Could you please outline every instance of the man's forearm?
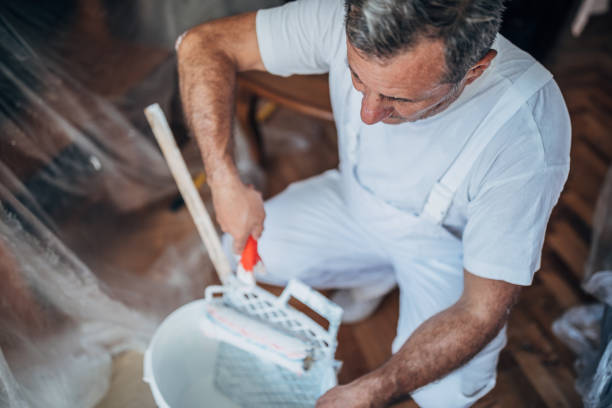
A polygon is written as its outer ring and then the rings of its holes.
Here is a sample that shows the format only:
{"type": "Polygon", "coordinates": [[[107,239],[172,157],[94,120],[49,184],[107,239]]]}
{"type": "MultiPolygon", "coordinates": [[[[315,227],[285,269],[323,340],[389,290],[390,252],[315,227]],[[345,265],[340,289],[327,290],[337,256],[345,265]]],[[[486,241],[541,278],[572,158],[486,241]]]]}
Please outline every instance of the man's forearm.
{"type": "Polygon", "coordinates": [[[459,302],[450,308],[441,312],[424,322],[410,337],[396,354],[380,368],[358,380],[363,382],[364,386],[369,387],[375,401],[374,406],[385,406],[387,403],[407,397],[410,392],[441,377],[457,368],[469,360],[483,348],[499,331],[505,322],[505,318],[495,321],[483,319],[459,302]]]}
{"type": "Polygon", "coordinates": [[[195,136],[201,150],[209,182],[213,184],[217,179],[238,175],[232,160],[231,149],[231,130],[236,70],[236,63],[215,44],[216,39],[214,33],[204,27],[195,29],[188,33],[181,43],[177,52],[180,83],[180,90],[183,107],[189,127],[195,136]]]}
{"type": "Polygon", "coordinates": [[[261,194],[249,186],[245,186],[240,179],[232,158],[232,120],[234,105],[234,91],[236,79],[236,72],[247,70],[263,70],[264,66],[259,51],[255,27],[256,21],[256,13],[245,13],[204,24],[189,30],[177,47],[180,89],[183,106],[188,124],[196,139],[201,151],[209,185],[211,189],[216,218],[222,230],[234,238],[234,252],[240,253],[249,236],[259,238],[263,230],[265,212],[261,194]]]}

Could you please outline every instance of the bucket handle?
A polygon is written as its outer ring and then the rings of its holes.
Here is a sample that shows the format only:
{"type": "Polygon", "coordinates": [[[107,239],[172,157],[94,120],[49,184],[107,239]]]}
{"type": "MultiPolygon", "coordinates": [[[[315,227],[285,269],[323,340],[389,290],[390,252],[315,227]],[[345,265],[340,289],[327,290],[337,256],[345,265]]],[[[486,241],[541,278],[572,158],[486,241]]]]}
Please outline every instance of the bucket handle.
{"type": "Polygon", "coordinates": [[[223,295],[227,292],[227,288],[226,286],[216,285],[210,285],[205,288],[205,300],[212,300],[215,296],[216,295],[223,295]]]}
{"type": "Polygon", "coordinates": [[[334,303],[318,292],[298,280],[292,279],[282,293],[277,299],[279,306],[285,306],[292,297],[298,300],[315,312],[324,318],[330,323],[327,331],[330,337],[335,340],[340,323],[343,311],[341,307],[334,303]]]}

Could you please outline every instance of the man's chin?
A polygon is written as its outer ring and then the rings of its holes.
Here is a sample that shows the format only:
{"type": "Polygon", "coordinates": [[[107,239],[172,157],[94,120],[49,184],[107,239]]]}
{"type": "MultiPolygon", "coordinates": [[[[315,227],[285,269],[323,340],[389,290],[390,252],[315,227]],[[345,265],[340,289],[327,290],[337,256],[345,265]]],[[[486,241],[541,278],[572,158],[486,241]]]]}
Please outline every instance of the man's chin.
{"type": "Polygon", "coordinates": [[[421,115],[405,118],[407,117],[394,116],[390,116],[381,121],[384,123],[387,124],[395,124],[410,123],[414,123],[432,116],[432,114],[424,113],[426,114],[419,114],[421,115]]]}

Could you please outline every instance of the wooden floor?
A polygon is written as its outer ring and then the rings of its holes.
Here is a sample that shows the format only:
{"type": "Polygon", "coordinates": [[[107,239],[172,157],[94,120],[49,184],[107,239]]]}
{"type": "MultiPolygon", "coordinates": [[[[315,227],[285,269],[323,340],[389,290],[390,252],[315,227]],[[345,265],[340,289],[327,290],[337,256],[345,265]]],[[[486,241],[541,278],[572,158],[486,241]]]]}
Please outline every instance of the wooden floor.
{"type": "MultiPolygon", "coordinates": [[[[583,405],[574,388],[573,354],[551,332],[551,323],[570,307],[593,300],[579,288],[588,251],[594,205],[606,171],[612,160],[612,69],[611,20],[609,16],[592,18],[582,37],[575,39],[568,36],[562,38],[546,64],[553,73],[565,97],[573,122],[572,167],[566,188],[551,219],[544,249],[542,268],[536,275],[533,285],[525,289],[510,318],[508,331],[509,339],[507,347],[501,353],[496,387],[475,406],[480,407],[578,407],[583,405]]],[[[267,140],[269,163],[267,170],[266,196],[271,196],[278,193],[291,182],[311,176],[336,165],[337,161],[333,127],[323,122],[316,122],[280,109],[262,127],[267,140]],[[292,143],[282,138],[283,134],[292,134],[296,137],[292,143]]],[[[342,326],[339,333],[338,358],[345,363],[338,379],[345,383],[379,366],[390,356],[390,344],[395,335],[399,295],[396,290],[388,296],[375,314],[362,323],[342,326]]],[[[152,406],[151,398],[139,380],[139,356],[125,355],[117,359],[111,391],[101,407],[126,406],[152,406]],[[121,400],[121,386],[124,394],[130,396],[121,400]],[[128,377],[133,382],[125,390],[128,377]],[[134,403],[136,395],[140,395],[139,403],[134,403]]],[[[417,406],[412,401],[397,406],[417,406]]],[[[188,223],[183,213],[181,219],[188,223]]]]}

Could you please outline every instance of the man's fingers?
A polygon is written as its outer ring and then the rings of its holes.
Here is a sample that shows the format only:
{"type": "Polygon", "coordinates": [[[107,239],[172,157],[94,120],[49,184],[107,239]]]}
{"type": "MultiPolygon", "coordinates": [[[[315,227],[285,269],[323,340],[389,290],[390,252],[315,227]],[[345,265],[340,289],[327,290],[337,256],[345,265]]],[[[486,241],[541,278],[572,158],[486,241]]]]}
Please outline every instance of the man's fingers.
{"type": "Polygon", "coordinates": [[[233,245],[233,249],[235,254],[241,254],[246,244],[246,242],[248,238],[248,236],[242,236],[238,238],[235,237],[234,240],[233,245]]]}
{"type": "Polygon", "coordinates": [[[257,240],[259,240],[262,234],[263,230],[263,225],[261,224],[259,224],[255,226],[252,231],[252,236],[257,240]]]}

